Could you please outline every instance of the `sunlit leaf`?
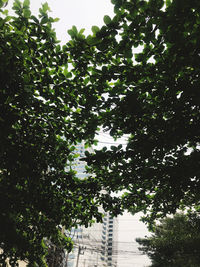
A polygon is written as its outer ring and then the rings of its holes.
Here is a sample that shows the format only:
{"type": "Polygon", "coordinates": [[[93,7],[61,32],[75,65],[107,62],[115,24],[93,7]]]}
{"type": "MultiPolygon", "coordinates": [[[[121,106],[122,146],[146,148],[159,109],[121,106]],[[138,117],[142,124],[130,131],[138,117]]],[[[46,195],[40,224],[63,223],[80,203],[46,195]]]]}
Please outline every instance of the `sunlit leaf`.
{"type": "Polygon", "coordinates": [[[105,15],[103,19],[105,24],[107,25],[111,23],[112,22],[111,18],[107,15],[105,15]]]}

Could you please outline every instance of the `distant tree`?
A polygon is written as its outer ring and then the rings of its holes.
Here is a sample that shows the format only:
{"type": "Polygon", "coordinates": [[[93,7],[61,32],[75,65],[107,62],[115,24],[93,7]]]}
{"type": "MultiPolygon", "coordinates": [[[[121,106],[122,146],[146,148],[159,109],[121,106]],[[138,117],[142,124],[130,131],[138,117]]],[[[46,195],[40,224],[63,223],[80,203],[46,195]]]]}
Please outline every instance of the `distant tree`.
{"type": "Polygon", "coordinates": [[[156,224],[152,236],[144,238],[137,238],[136,240],[140,245],[139,249],[149,256],[152,261],[152,266],[163,267],[198,267],[200,263],[200,218],[195,215],[190,216],[182,214],[175,214],[174,217],[162,219],[159,224],[156,224]]]}

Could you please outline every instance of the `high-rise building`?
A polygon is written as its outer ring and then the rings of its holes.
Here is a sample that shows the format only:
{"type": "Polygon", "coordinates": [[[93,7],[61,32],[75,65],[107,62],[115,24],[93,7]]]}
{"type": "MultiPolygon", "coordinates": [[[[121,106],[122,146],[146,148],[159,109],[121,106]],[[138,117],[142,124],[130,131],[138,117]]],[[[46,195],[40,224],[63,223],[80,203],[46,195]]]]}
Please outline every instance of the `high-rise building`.
{"type": "Polygon", "coordinates": [[[111,266],[116,267],[117,265],[117,259],[116,255],[117,247],[117,233],[118,223],[117,219],[112,217],[109,213],[105,213],[105,215],[103,219],[102,229],[101,244],[101,259],[103,263],[103,266],[111,266]]]}
{"type": "MultiPolygon", "coordinates": [[[[90,227],[86,228],[81,226],[76,229],[72,229],[71,233],[65,233],[72,237],[74,242],[74,248],[72,252],[67,255],[67,267],[105,267],[109,266],[116,267],[117,265],[116,247],[117,243],[117,219],[111,217],[109,213],[106,213],[102,211],[104,215],[103,219],[103,223],[95,223],[90,227]]],[[[85,155],[85,149],[83,144],[78,144],[75,151],[79,156],[76,160],[72,168],[77,171],[77,177],[82,178],[88,177],[85,171],[86,162],[81,160],[85,155]]],[[[93,152],[90,147],[89,152],[93,152]]]]}
{"type": "Polygon", "coordinates": [[[67,259],[67,267],[105,267],[109,266],[116,267],[117,265],[116,247],[117,243],[117,233],[116,229],[117,225],[117,220],[112,218],[108,213],[105,213],[104,220],[103,218],[103,223],[96,223],[91,226],[87,228],[83,227],[80,227],[76,229],[72,229],[70,234],[74,241],[74,248],[72,252],[68,254],[67,259]]]}

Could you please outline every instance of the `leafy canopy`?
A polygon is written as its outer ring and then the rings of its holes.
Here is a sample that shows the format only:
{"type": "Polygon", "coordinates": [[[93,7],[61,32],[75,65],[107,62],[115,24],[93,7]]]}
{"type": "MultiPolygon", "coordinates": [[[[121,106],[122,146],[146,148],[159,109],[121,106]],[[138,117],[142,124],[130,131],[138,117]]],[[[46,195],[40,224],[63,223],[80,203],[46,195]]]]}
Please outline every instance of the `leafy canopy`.
{"type": "MultiPolygon", "coordinates": [[[[80,102],[85,100],[79,96],[80,86],[76,80],[71,80],[67,65],[71,64],[67,46],[60,46],[51,24],[58,20],[49,17],[48,12],[49,8],[46,2],[39,10],[39,17],[35,17],[31,13],[28,0],[22,3],[16,0],[13,6],[16,16],[9,16],[7,10],[0,9],[0,136],[0,226],[1,230],[0,239],[0,247],[2,251],[0,258],[0,265],[5,265],[5,260],[8,256],[11,265],[15,266],[17,259],[27,260],[31,266],[46,266],[44,257],[48,250],[43,239],[47,239],[60,248],[72,249],[72,241],[60,233],[59,225],[64,225],[66,230],[81,224],[87,226],[91,223],[94,218],[101,221],[101,216],[98,211],[99,202],[98,195],[100,190],[95,178],[86,178],[82,180],[76,178],[75,172],[70,168],[75,157],[73,144],[83,140],[90,145],[95,134],[88,130],[94,126],[92,122],[95,115],[85,108],[80,117],[80,113],[82,109],[80,102]]],[[[0,1],[0,7],[3,7],[5,1],[0,1]]]]}
{"type": "MultiPolygon", "coordinates": [[[[100,30],[97,26],[92,26],[92,34],[86,37],[82,28],[79,32],[75,26],[68,32],[72,39],[61,48],[52,29],[52,23],[56,20],[48,16],[48,4],[43,4],[39,17],[32,16],[29,7],[29,1],[25,0],[23,4],[16,0],[13,7],[17,16],[10,17],[5,10],[1,10],[0,25],[0,77],[1,81],[0,94],[0,151],[1,155],[0,168],[0,191],[1,227],[0,246],[3,250],[2,263],[7,256],[14,262],[17,258],[29,260],[30,264],[35,261],[41,266],[46,266],[42,257],[46,252],[41,240],[45,237],[62,246],[69,243],[59,232],[57,225],[63,224],[68,229],[78,223],[87,225],[94,216],[100,220],[98,205],[102,203],[105,210],[111,211],[113,215],[119,214],[125,208],[134,213],[140,211],[147,212],[147,220],[153,220],[168,213],[174,213],[178,207],[199,206],[199,132],[199,113],[200,93],[199,89],[200,25],[200,2],[196,0],[175,0],[171,1],[157,0],[142,1],[113,0],[115,17],[104,16],[104,25],[100,30]],[[89,170],[93,175],[83,180],[76,179],[74,172],[69,170],[73,159],[73,144],[84,140],[88,145],[92,144],[99,127],[108,132],[116,139],[124,135],[128,136],[127,147],[115,146],[85,155],[89,170]],[[110,196],[111,192],[121,191],[125,192],[122,197],[110,196]]],[[[6,1],[0,1],[1,8],[6,1]]]]}
{"type": "MultiPolygon", "coordinates": [[[[122,198],[115,199],[113,203],[134,213],[140,211],[147,212],[147,220],[151,221],[168,213],[174,213],[176,209],[195,205],[198,209],[199,203],[200,171],[199,167],[200,159],[200,147],[199,106],[200,100],[199,79],[200,67],[199,62],[200,56],[199,41],[200,16],[199,18],[200,1],[180,0],[167,1],[161,0],[151,0],[147,1],[139,0],[130,1],[126,0],[113,0],[115,15],[112,19],[105,15],[104,19],[105,25],[98,31],[86,38],[77,36],[72,36],[70,53],[74,61],[74,66],[82,84],[89,103],[88,108],[92,108],[98,115],[97,121],[99,126],[116,139],[122,136],[128,136],[127,147],[114,146],[109,149],[105,148],[87,157],[88,164],[106,190],[112,192],[124,190],[122,198]],[[89,47],[94,49],[92,58],[90,58],[89,47]],[[98,98],[94,97],[97,92],[98,98]]],[[[110,203],[104,203],[104,208],[109,210],[110,203]]]]}
{"type": "Polygon", "coordinates": [[[143,238],[137,238],[136,240],[140,245],[139,249],[149,256],[152,261],[152,267],[160,266],[169,267],[198,267],[200,259],[199,252],[200,236],[199,231],[200,223],[199,218],[199,214],[193,213],[188,214],[190,215],[185,215],[182,213],[177,213],[174,217],[162,219],[160,223],[155,226],[153,233],[151,237],[143,238]]]}

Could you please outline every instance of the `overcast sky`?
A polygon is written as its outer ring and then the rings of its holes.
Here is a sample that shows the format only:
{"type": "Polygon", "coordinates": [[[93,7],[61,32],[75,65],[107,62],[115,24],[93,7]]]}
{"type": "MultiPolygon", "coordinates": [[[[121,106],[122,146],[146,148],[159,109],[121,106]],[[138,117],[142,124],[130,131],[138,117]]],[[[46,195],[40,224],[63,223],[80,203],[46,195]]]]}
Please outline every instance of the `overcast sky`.
{"type": "MultiPolygon", "coordinates": [[[[71,29],[74,24],[79,29],[85,28],[86,35],[91,34],[91,27],[94,25],[99,26],[103,26],[104,23],[103,20],[104,15],[108,15],[112,17],[114,14],[113,10],[113,6],[110,0],[50,0],[46,1],[38,0],[30,0],[30,3],[32,12],[36,14],[38,10],[41,6],[41,4],[47,2],[52,11],[51,13],[50,13],[52,17],[56,17],[60,18],[60,21],[54,24],[56,31],[58,39],[63,41],[62,43],[66,41],[68,37],[67,30],[71,29]]],[[[12,5],[13,1],[14,0],[9,0],[9,4],[8,6],[10,10],[12,5]]]]}

